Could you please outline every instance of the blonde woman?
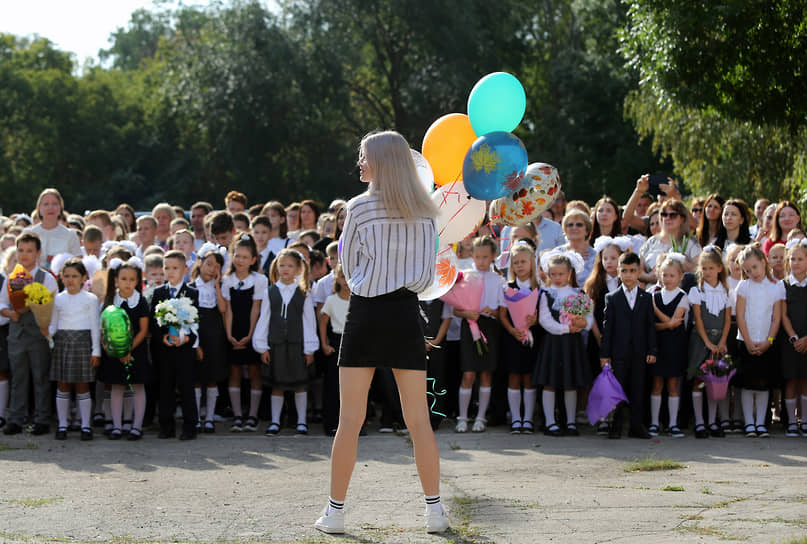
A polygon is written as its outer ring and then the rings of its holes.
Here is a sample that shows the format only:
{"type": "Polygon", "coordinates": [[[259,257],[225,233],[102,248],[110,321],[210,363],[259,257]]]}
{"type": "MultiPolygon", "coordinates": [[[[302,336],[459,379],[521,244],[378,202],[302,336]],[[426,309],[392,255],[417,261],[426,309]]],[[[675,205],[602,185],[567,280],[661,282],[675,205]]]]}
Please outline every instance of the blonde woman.
{"type": "Polygon", "coordinates": [[[171,223],[176,217],[176,213],[171,205],[165,202],[161,202],[154,206],[151,215],[156,222],[156,230],[154,244],[159,246],[164,249],[168,249],[167,243],[171,235],[171,223]]]}
{"type": "Polygon", "coordinates": [[[25,231],[37,234],[41,241],[41,253],[38,265],[44,269],[49,270],[51,260],[58,254],[66,253],[72,256],[81,256],[81,246],[75,231],[61,224],[61,220],[65,215],[63,198],[56,188],[46,188],[39,195],[36,205],[36,213],[40,220],[36,225],[25,228],[25,231]]]}
{"type": "Polygon", "coordinates": [[[329,502],[314,527],[326,533],[344,533],[344,502],[356,458],[359,433],[364,422],[369,387],[377,367],[391,368],[398,386],[404,418],[414,445],[415,460],[426,500],[426,527],[428,532],[443,532],[450,525],[439,498],[439,453],[430,422],[426,396],[426,356],[424,338],[420,322],[417,294],[431,285],[434,276],[437,209],[420,183],[407,141],[395,131],[368,134],[361,142],[358,163],[361,181],[368,183],[368,190],[349,201],[342,239],[341,264],[351,293],[338,361],[341,405],[338,428],[332,448],[329,502]]]}

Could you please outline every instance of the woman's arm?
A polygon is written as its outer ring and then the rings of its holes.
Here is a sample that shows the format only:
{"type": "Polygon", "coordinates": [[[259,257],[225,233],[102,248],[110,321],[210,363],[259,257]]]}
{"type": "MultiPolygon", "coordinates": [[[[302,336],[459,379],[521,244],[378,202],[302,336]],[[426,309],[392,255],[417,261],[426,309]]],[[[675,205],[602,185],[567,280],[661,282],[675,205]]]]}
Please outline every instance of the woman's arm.
{"type": "Polygon", "coordinates": [[[629,226],[641,232],[646,232],[646,227],[644,218],[635,214],[635,210],[642,195],[648,191],[649,187],[649,174],[644,174],[637,180],[635,188],[629,200],[625,206],[623,212],[623,221],[629,226]]]}

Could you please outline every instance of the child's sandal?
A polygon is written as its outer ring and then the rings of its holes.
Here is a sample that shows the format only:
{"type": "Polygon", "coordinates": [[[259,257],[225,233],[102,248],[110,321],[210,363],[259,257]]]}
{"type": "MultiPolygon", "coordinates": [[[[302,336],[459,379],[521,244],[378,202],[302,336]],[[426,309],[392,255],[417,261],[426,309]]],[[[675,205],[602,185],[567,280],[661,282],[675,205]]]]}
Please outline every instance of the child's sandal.
{"type": "Polygon", "coordinates": [[[746,438],[755,438],[757,437],[757,433],[755,425],[751,424],[749,424],[745,426],[745,430],[744,430],[746,438]]]}
{"type": "Polygon", "coordinates": [[[511,424],[511,428],[510,433],[513,434],[521,434],[523,428],[522,423],[520,420],[513,420],[511,424]]]}
{"type": "Polygon", "coordinates": [[[530,420],[525,420],[522,422],[521,433],[524,434],[533,434],[534,432],[534,425],[532,421],[530,420]]]}
{"type": "Polygon", "coordinates": [[[110,440],[120,440],[122,437],[122,432],[120,428],[114,428],[109,432],[108,437],[110,440]]]}
{"type": "Polygon", "coordinates": [[[648,428],[648,434],[652,437],[657,437],[659,434],[659,426],[657,425],[650,425],[648,428]]]}
{"type": "Polygon", "coordinates": [[[129,432],[128,435],[127,440],[132,441],[136,441],[141,439],[143,435],[142,434],[142,430],[134,427],[132,427],[129,432]]]}

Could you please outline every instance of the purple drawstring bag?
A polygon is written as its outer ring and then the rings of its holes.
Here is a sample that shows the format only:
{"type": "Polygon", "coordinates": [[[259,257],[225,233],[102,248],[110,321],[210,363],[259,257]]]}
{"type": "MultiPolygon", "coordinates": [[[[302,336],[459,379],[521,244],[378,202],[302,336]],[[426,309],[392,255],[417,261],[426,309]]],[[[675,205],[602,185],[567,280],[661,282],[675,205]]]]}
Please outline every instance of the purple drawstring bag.
{"type": "Polygon", "coordinates": [[[609,365],[605,365],[593,384],[588,400],[587,411],[587,415],[591,425],[595,425],[599,420],[605,417],[621,402],[629,402],[622,388],[609,365]]]}

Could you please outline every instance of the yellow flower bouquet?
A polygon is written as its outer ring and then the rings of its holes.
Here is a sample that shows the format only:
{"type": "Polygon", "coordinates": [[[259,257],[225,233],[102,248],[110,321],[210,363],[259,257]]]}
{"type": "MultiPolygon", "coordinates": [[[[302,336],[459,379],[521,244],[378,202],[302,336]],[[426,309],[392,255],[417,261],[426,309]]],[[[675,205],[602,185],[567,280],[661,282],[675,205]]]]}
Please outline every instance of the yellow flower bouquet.
{"type": "Polygon", "coordinates": [[[26,296],[25,304],[32,312],[40,329],[46,330],[51,323],[54,305],[53,293],[48,290],[46,286],[38,282],[34,282],[25,286],[23,290],[26,296]]]}

